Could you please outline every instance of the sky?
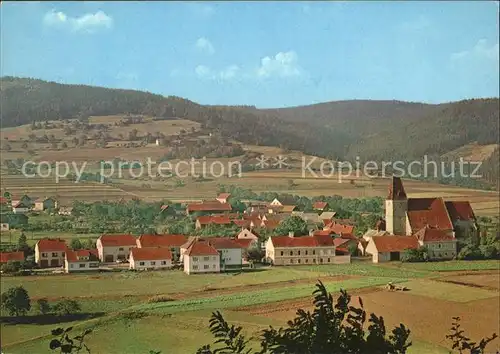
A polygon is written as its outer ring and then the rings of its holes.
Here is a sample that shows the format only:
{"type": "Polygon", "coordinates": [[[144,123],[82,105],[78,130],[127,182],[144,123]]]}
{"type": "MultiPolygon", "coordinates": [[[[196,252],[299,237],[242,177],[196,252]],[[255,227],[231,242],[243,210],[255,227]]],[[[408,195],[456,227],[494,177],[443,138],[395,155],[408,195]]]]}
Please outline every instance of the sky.
{"type": "Polygon", "coordinates": [[[284,107],[347,99],[374,99],[437,103],[473,98],[499,96],[499,1],[424,2],[420,1],[396,2],[149,2],[7,2],[1,3],[1,75],[31,77],[58,82],[143,90],[160,94],[180,96],[204,104],[253,105],[260,107],[284,107]]]}

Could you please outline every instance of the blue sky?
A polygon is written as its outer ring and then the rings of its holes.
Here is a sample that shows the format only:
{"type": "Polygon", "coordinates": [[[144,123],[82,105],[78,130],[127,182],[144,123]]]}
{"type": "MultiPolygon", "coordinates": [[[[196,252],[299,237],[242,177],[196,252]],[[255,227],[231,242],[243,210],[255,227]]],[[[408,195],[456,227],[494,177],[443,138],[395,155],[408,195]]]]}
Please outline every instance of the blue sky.
{"type": "Polygon", "coordinates": [[[1,74],[33,77],[65,83],[77,83],[144,90],[162,94],[180,96],[205,104],[244,104],[262,107],[282,107],[345,99],[391,99],[437,103],[475,97],[499,97],[499,43],[498,2],[346,2],[141,2],[1,2],[1,74]]]}

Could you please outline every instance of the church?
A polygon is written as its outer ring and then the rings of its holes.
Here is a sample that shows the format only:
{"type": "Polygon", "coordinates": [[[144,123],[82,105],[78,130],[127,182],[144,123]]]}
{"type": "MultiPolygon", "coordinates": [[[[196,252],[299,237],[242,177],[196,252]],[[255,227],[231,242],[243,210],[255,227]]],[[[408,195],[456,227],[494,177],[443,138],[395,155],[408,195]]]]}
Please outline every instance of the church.
{"type": "Polygon", "coordinates": [[[441,198],[408,198],[401,179],[397,177],[393,177],[389,186],[389,191],[385,203],[385,222],[379,223],[377,230],[369,230],[363,237],[367,244],[364,252],[373,255],[373,262],[399,260],[402,252],[409,248],[428,247],[430,259],[454,259],[457,254],[457,240],[467,238],[478,238],[478,229],[475,215],[468,201],[445,201],[441,198]]]}

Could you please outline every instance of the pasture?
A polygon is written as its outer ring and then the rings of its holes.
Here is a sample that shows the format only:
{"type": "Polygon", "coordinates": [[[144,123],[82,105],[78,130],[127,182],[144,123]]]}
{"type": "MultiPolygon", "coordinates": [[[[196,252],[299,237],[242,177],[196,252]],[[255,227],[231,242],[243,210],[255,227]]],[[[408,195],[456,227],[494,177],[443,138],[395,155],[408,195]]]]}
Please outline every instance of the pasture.
{"type": "MultiPolygon", "coordinates": [[[[462,316],[464,329],[475,339],[498,330],[499,295],[497,291],[450,282],[445,280],[460,280],[460,275],[437,271],[435,266],[424,269],[408,269],[397,264],[375,264],[359,262],[350,265],[306,267],[280,267],[264,268],[249,272],[187,276],[180,271],[163,271],[143,273],[117,272],[95,274],[34,276],[22,277],[1,277],[2,289],[22,284],[28,291],[33,301],[44,296],[52,303],[64,298],[74,298],[82,304],[82,311],[89,317],[58,324],[1,324],[1,337],[4,353],[48,353],[49,330],[58,326],[73,326],[76,333],[86,328],[94,329],[88,340],[89,347],[104,353],[139,353],[154,349],[162,352],[193,353],[198,347],[213,341],[208,330],[208,320],[212,310],[221,310],[229,323],[242,325],[247,336],[257,336],[260,330],[271,325],[279,327],[293,317],[297,308],[311,308],[312,299],[311,294],[317,279],[321,279],[335,297],[340,288],[349,290],[355,305],[357,296],[361,296],[366,310],[383,316],[389,328],[402,322],[412,330],[411,338],[414,344],[410,353],[447,353],[443,349],[449,346],[444,337],[451,324],[451,316],[462,316]],[[382,288],[388,281],[403,282],[410,290],[406,292],[389,292],[382,288]],[[160,302],[150,302],[159,295],[164,299],[160,302]]],[[[489,276],[498,278],[500,272],[487,270],[493,266],[492,262],[479,262],[473,267],[476,262],[441,262],[441,269],[468,269],[464,283],[472,283],[477,276],[479,286],[489,276]],[[471,268],[480,270],[477,274],[471,268]]],[[[30,316],[37,312],[32,310],[30,316]]]]}

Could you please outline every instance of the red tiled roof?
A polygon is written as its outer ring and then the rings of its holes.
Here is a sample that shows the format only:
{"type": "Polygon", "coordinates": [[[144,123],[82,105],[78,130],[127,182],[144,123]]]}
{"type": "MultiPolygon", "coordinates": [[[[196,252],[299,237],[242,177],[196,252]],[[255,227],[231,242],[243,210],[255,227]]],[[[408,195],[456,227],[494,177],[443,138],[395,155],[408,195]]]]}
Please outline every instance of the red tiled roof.
{"type": "Polygon", "coordinates": [[[238,226],[242,227],[246,227],[250,226],[251,221],[249,220],[243,220],[235,219],[237,220],[232,220],[233,223],[238,226]]]}
{"type": "Polygon", "coordinates": [[[219,255],[218,251],[206,241],[199,240],[195,240],[187,249],[184,255],[191,256],[196,256],[215,255],[219,255]]]}
{"type": "Polygon", "coordinates": [[[471,206],[468,201],[446,201],[445,204],[447,210],[452,221],[453,222],[460,220],[464,221],[475,220],[475,215],[471,206]]]}
{"type": "Polygon", "coordinates": [[[391,183],[389,186],[389,193],[387,199],[392,200],[403,200],[407,199],[407,196],[404,189],[403,184],[400,178],[398,177],[394,177],[393,175],[391,183]]]}
{"type": "Polygon", "coordinates": [[[207,202],[191,204],[188,204],[187,209],[189,212],[194,211],[231,211],[232,209],[231,205],[227,203],[221,203],[218,201],[214,201],[216,202],[207,202]]]}
{"type": "Polygon", "coordinates": [[[417,249],[419,246],[417,238],[414,236],[394,236],[380,236],[372,237],[371,241],[373,241],[378,252],[394,252],[403,251],[407,249],[417,249]]]}
{"type": "Polygon", "coordinates": [[[249,248],[251,244],[251,243],[255,241],[256,240],[248,238],[246,239],[233,239],[234,242],[240,245],[241,248],[249,248]]]}
{"type": "Polygon", "coordinates": [[[351,233],[340,233],[340,236],[342,239],[353,240],[359,241],[358,237],[357,237],[351,233]]]}
{"type": "Polygon", "coordinates": [[[0,204],[7,204],[9,202],[8,199],[2,196],[0,196],[0,204]]]}
{"type": "Polygon", "coordinates": [[[20,251],[18,252],[0,252],[0,263],[6,263],[9,261],[25,261],[24,252],[20,251]]]}
{"type": "Polygon", "coordinates": [[[346,225],[335,223],[333,223],[327,226],[330,231],[336,234],[347,233],[352,234],[354,231],[354,226],[350,225],[346,225]]]}
{"type": "Polygon", "coordinates": [[[323,202],[320,201],[313,203],[313,208],[316,209],[321,209],[321,210],[327,207],[328,203],[327,202],[323,202]]]}
{"type": "Polygon", "coordinates": [[[278,220],[267,220],[263,221],[261,226],[264,228],[269,229],[273,229],[277,227],[280,223],[280,221],[278,220]]]}
{"type": "Polygon", "coordinates": [[[232,239],[221,237],[216,237],[212,238],[207,238],[205,241],[209,243],[212,246],[217,249],[229,249],[242,248],[240,244],[236,242],[232,239]]]}
{"type": "Polygon", "coordinates": [[[225,199],[227,200],[231,195],[230,193],[221,193],[216,197],[219,199],[225,199]]]}
{"type": "Polygon", "coordinates": [[[347,243],[351,240],[347,239],[339,238],[335,238],[334,240],[333,238],[333,242],[336,248],[337,247],[338,247],[345,244],[346,243],[347,243]]]}
{"type": "Polygon", "coordinates": [[[228,216],[201,216],[197,218],[197,221],[202,225],[214,224],[223,225],[231,224],[232,222],[228,216]]]}
{"type": "Polygon", "coordinates": [[[162,211],[168,209],[169,207],[169,205],[162,205],[161,208],[162,211]]]}
{"type": "Polygon", "coordinates": [[[304,236],[300,237],[280,236],[275,236],[271,238],[274,247],[278,248],[295,247],[317,247],[334,246],[333,239],[329,236],[304,236]]]}
{"type": "Polygon", "coordinates": [[[333,232],[330,230],[317,230],[313,232],[313,235],[316,236],[324,235],[328,236],[332,235],[333,232]]]}
{"type": "Polygon", "coordinates": [[[40,252],[64,251],[68,250],[67,249],[67,246],[64,240],[58,239],[54,239],[47,238],[39,240],[36,244],[40,252]]]}
{"type": "Polygon", "coordinates": [[[415,235],[420,241],[425,242],[431,242],[450,241],[454,240],[454,237],[446,232],[445,230],[436,229],[428,227],[424,227],[416,233],[415,233],[414,237],[415,235]]]}
{"type": "Polygon", "coordinates": [[[136,261],[157,260],[161,260],[172,259],[172,254],[168,248],[160,247],[154,248],[131,248],[131,254],[135,262],[136,261]]]}
{"type": "Polygon", "coordinates": [[[126,246],[136,246],[136,238],[133,236],[129,234],[104,234],[99,237],[99,241],[100,239],[103,246],[103,247],[126,246]]]}
{"type": "Polygon", "coordinates": [[[81,257],[89,257],[89,260],[97,261],[98,259],[98,252],[96,249],[74,250],[69,250],[69,248],[66,252],[66,258],[68,262],[79,262],[83,261],[78,259],[81,257]]]}
{"type": "Polygon", "coordinates": [[[408,201],[408,209],[407,213],[412,230],[419,230],[427,225],[439,229],[454,229],[442,198],[410,198],[408,201]]]}
{"type": "Polygon", "coordinates": [[[138,240],[141,248],[156,247],[164,247],[168,248],[175,247],[179,247],[184,244],[187,240],[187,236],[183,235],[176,234],[156,235],[149,235],[141,235],[138,240]]]}

